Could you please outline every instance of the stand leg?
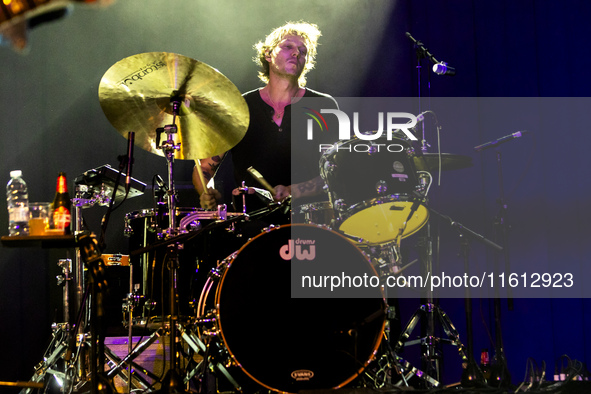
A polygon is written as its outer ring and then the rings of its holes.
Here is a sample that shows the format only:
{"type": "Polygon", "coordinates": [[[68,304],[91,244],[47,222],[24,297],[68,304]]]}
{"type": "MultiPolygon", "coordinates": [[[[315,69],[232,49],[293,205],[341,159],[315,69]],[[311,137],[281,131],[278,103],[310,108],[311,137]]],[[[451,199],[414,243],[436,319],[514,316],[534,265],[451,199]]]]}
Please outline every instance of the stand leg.
{"type": "MultiPolygon", "coordinates": [[[[59,361],[61,361],[64,353],[67,348],[67,335],[63,328],[58,328],[58,330],[54,332],[52,340],[47,350],[48,357],[44,357],[44,361],[39,364],[35,369],[35,373],[30,380],[37,383],[42,382],[47,374],[55,375],[55,371],[53,369],[59,361]]],[[[19,393],[24,394],[28,394],[33,392],[33,388],[25,388],[19,393]]]]}
{"type": "Polygon", "coordinates": [[[458,347],[458,352],[462,360],[462,366],[468,366],[468,359],[466,355],[466,350],[455,327],[445,312],[439,307],[433,304],[428,303],[421,306],[413,315],[401,335],[394,349],[395,354],[400,353],[404,347],[419,344],[423,345],[423,356],[429,364],[435,363],[436,365],[432,367],[431,371],[427,370],[425,376],[421,377],[425,382],[433,387],[439,387],[438,376],[433,377],[433,371],[437,371],[439,358],[436,347],[443,342],[458,347]],[[409,341],[410,336],[417,325],[421,318],[433,322],[433,327],[429,328],[433,331],[436,321],[440,324],[448,338],[440,338],[430,335],[414,340],[409,341]]]}
{"type": "MultiPolygon", "coordinates": [[[[399,346],[403,346],[403,342],[399,341],[394,350],[390,344],[390,333],[387,325],[384,334],[385,338],[382,342],[386,348],[379,360],[377,360],[374,368],[366,368],[364,375],[372,380],[375,388],[382,388],[392,386],[394,387],[409,386],[409,381],[414,375],[433,387],[439,387],[440,383],[424,372],[414,367],[407,361],[397,355],[395,351],[399,346]],[[392,369],[401,378],[396,384],[392,384],[392,369]]],[[[412,329],[410,325],[415,326],[419,316],[415,313],[417,320],[411,319],[411,322],[403,334],[408,338],[412,329]]]]}

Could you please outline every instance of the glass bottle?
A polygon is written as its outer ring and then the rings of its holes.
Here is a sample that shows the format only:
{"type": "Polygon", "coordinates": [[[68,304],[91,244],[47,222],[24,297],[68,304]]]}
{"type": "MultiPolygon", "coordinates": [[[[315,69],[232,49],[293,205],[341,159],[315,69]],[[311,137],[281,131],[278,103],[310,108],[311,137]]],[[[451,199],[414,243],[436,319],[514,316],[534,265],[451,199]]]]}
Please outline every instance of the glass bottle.
{"type": "Polygon", "coordinates": [[[54,229],[63,229],[65,234],[70,234],[71,210],[71,200],[68,191],[66,175],[64,172],[60,172],[57,179],[56,192],[52,205],[52,224],[54,229]]]}

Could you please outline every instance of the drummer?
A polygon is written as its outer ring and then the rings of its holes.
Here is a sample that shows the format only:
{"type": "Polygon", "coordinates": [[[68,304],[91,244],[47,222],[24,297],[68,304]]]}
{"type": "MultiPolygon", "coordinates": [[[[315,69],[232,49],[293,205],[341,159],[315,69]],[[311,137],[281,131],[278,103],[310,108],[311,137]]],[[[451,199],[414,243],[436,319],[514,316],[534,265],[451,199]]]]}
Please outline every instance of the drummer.
{"type": "MultiPolygon", "coordinates": [[[[291,163],[292,153],[291,144],[292,132],[306,134],[306,129],[291,130],[291,107],[292,98],[298,100],[302,98],[315,97],[326,98],[322,101],[323,108],[338,108],[336,101],[329,95],[317,92],[306,87],[306,74],[314,67],[318,40],[321,33],[316,25],[305,22],[290,22],[272,31],[265,39],[254,46],[257,53],[254,60],[260,66],[259,77],[266,85],[243,94],[250,112],[250,124],[244,137],[231,151],[235,180],[238,186],[245,180],[247,186],[260,187],[246,169],[252,167],[258,171],[273,188],[273,200],[281,201],[291,196],[294,200],[298,199],[327,200],[323,190],[324,182],[319,175],[317,151],[309,151],[296,160],[298,179],[292,179],[292,168],[291,163]]],[[[204,192],[205,188],[198,173],[199,168],[196,164],[193,173],[193,183],[200,196],[201,208],[214,209],[223,197],[217,189],[209,188],[204,192]]],[[[207,182],[212,178],[227,153],[208,159],[201,160],[200,168],[207,182]]],[[[232,194],[238,194],[236,188],[232,194]]],[[[253,208],[247,204],[247,209],[253,208]]]]}

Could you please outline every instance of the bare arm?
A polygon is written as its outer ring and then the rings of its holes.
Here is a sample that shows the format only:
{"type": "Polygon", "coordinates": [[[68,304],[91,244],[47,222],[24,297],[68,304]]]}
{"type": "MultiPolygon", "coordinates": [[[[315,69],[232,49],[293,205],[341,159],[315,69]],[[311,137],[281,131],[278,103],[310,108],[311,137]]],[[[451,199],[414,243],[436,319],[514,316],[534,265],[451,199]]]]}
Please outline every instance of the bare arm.
{"type": "Polygon", "coordinates": [[[303,197],[307,197],[320,195],[324,193],[323,188],[325,184],[321,176],[318,176],[308,181],[296,184],[290,186],[292,197],[295,199],[303,197]]]}

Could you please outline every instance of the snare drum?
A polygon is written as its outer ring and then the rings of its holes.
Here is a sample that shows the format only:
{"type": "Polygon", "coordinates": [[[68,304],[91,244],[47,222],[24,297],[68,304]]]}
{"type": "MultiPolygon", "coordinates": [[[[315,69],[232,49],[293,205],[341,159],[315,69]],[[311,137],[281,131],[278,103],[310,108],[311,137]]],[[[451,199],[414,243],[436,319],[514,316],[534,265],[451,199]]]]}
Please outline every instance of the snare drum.
{"type": "Polygon", "coordinates": [[[424,226],[429,216],[427,208],[417,200],[415,192],[421,190],[413,159],[414,153],[413,149],[407,141],[396,138],[390,141],[380,139],[375,141],[364,141],[357,139],[339,142],[323,154],[320,160],[321,175],[328,186],[329,197],[334,207],[338,231],[361,242],[381,244],[412,235],[424,226]]]}
{"type": "Polygon", "coordinates": [[[356,378],[372,360],[382,339],[385,322],[385,303],[381,289],[373,289],[376,295],[368,298],[292,298],[290,294],[292,264],[299,264],[297,246],[293,253],[293,262],[285,256],[286,246],[294,239],[316,240],[314,264],[319,267],[336,263],[333,254],[347,256],[346,266],[355,266],[357,272],[372,276],[377,274],[365,255],[350,241],[338,233],[321,227],[301,224],[291,224],[266,231],[252,239],[218,266],[219,279],[214,275],[208,280],[199,302],[199,311],[202,317],[207,317],[212,304],[210,299],[215,290],[215,303],[216,322],[221,338],[233,361],[251,378],[259,384],[274,391],[296,393],[304,390],[338,388],[356,378]],[[330,243],[332,251],[322,252],[320,245],[330,243]]]}

